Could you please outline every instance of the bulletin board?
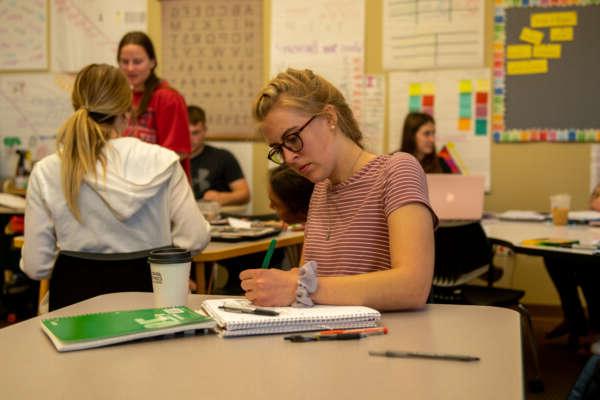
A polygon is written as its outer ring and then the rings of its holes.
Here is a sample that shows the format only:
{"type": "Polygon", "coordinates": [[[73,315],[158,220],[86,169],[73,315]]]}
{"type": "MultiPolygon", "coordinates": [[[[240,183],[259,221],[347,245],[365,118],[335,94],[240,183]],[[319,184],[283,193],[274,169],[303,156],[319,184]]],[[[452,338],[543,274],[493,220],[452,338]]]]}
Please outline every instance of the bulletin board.
{"type": "Polygon", "coordinates": [[[192,104],[200,106],[207,112],[208,139],[233,140],[248,140],[256,137],[252,115],[252,105],[255,97],[263,83],[263,55],[262,42],[263,36],[262,0],[236,0],[215,2],[214,0],[173,0],[162,2],[162,73],[173,87],[183,94],[188,105],[192,104]]]}
{"type": "Polygon", "coordinates": [[[494,66],[493,137],[496,142],[596,142],[600,141],[600,115],[597,99],[600,94],[600,74],[598,70],[600,59],[600,3],[596,0],[567,0],[560,1],[532,0],[509,1],[503,0],[496,6],[494,36],[494,66]]]}

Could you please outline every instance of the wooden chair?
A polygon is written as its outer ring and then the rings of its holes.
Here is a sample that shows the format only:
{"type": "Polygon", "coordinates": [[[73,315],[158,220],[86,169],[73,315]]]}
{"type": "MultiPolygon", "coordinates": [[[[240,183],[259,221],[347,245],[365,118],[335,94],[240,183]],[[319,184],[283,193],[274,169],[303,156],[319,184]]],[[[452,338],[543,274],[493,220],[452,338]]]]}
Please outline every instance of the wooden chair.
{"type": "Polygon", "coordinates": [[[152,284],[150,270],[147,259],[150,250],[137,252],[109,254],[72,252],[66,251],[60,252],[55,264],[49,284],[50,295],[49,300],[49,312],[96,296],[109,293],[133,291],[152,292],[152,284]]]}

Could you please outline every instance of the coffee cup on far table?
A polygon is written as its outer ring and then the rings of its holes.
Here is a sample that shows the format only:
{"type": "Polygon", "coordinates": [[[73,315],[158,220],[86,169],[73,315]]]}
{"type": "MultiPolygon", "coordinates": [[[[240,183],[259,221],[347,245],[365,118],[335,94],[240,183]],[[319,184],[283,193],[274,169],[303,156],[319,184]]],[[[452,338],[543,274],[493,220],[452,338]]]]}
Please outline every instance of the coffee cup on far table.
{"type": "Polygon", "coordinates": [[[552,218],[554,225],[566,225],[568,222],[568,216],[570,205],[571,198],[569,194],[558,194],[550,196],[551,210],[552,218]]]}
{"type": "Polygon", "coordinates": [[[191,254],[188,250],[175,247],[169,247],[151,251],[148,258],[151,270],[155,307],[159,308],[164,307],[168,307],[183,306],[187,304],[189,289],[189,279],[192,259],[191,254]]]}

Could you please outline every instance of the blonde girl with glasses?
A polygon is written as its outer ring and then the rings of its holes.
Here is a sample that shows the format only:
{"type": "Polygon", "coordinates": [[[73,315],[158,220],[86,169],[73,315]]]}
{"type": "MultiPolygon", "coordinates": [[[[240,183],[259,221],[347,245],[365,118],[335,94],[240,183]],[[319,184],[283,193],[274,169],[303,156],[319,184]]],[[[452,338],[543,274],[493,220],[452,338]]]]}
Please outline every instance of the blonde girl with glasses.
{"type": "Polygon", "coordinates": [[[59,130],[57,141],[57,152],[36,163],[31,174],[27,192],[25,216],[25,243],[22,251],[21,268],[33,279],[45,279],[51,274],[58,251],[70,251],[100,253],[123,253],[140,251],[172,244],[195,251],[203,249],[209,242],[209,226],[196,205],[189,185],[176,153],[159,146],[146,143],[134,138],[119,136],[125,125],[125,115],[131,107],[131,91],[126,78],[119,69],[105,64],[92,64],[82,69],[76,77],[72,94],[73,113],[59,130]]]}
{"type": "Polygon", "coordinates": [[[256,304],[266,306],[329,304],[367,305],[382,310],[416,309],[424,306],[430,290],[434,257],[433,230],[438,221],[429,204],[424,172],[415,158],[405,153],[378,156],[363,149],[361,132],[351,110],[340,91],[323,78],[309,70],[290,69],[278,75],[260,91],[254,107],[254,114],[261,132],[270,148],[268,158],[278,163],[284,163],[296,172],[315,183],[306,225],[302,267],[288,271],[260,269],[245,270],[240,275],[246,297],[256,304]]]}

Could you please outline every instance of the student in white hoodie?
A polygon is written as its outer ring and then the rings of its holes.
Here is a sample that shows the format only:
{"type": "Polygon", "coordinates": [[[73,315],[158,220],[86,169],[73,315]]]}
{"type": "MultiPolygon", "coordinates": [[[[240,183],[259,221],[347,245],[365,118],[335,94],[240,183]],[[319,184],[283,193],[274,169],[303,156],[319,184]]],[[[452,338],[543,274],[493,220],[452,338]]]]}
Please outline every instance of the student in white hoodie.
{"type": "Polygon", "coordinates": [[[22,251],[21,268],[32,280],[50,277],[58,252],[62,250],[101,253],[119,253],[140,251],[167,245],[174,245],[194,251],[202,250],[210,241],[209,226],[197,207],[189,184],[176,153],[161,146],[146,143],[136,138],[119,137],[126,120],[125,115],[131,108],[131,92],[126,77],[117,68],[104,64],[93,64],[84,68],[77,74],[71,99],[75,110],[59,131],[57,142],[58,151],[36,163],[30,177],[26,200],[25,223],[25,243],[22,251]]]}

